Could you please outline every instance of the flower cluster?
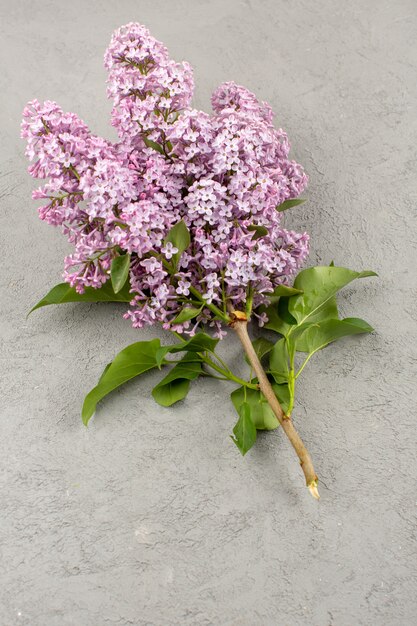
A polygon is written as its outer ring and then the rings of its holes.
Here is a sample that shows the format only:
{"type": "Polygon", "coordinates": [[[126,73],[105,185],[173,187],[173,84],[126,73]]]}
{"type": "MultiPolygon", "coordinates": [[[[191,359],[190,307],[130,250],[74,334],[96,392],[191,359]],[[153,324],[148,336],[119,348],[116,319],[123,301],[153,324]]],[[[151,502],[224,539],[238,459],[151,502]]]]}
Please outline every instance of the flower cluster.
{"type": "Polygon", "coordinates": [[[139,147],[143,147],[143,136],[156,141],[164,141],[164,134],[171,124],[177,119],[179,112],[190,104],[194,87],[192,69],[188,62],[177,63],[169,58],[167,49],[162,43],[156,40],[143,25],[132,23],[122,27],[114,33],[104,58],[105,66],[108,71],[108,95],[113,101],[112,123],[117,129],[121,140],[128,140],[139,147]]]}
{"type": "Polygon", "coordinates": [[[108,95],[113,101],[112,122],[121,140],[114,144],[91,134],[87,127],[75,114],[65,113],[53,102],[31,102],[24,110],[22,135],[27,141],[27,156],[35,163],[28,168],[31,176],[49,181],[34,193],[34,198],[46,201],[39,210],[40,218],[64,230],[76,251],[65,260],[65,279],[81,293],[86,287],[98,288],[109,279],[112,260],[120,254],[130,254],[130,280],[132,299],[127,315],[135,327],[161,322],[165,328],[193,334],[200,323],[210,323],[219,337],[223,331],[216,311],[225,311],[228,300],[236,308],[256,308],[268,302],[268,296],[278,284],[286,284],[308,255],[308,237],[282,228],[279,206],[288,199],[296,198],[306,186],[307,178],[301,166],[289,158],[289,141],[284,131],[273,126],[271,108],[246,89],[231,82],[221,85],[212,96],[213,116],[190,107],[193,88],[192,71],[189,64],[171,61],[164,45],[153,38],[147,29],[138,24],[128,24],[115,32],[105,56],[105,65],[108,71],[108,95]],[[181,221],[190,235],[190,244],[180,251],[168,233],[181,221]],[[197,310],[195,318],[185,320],[177,317],[187,306],[197,310]]]}

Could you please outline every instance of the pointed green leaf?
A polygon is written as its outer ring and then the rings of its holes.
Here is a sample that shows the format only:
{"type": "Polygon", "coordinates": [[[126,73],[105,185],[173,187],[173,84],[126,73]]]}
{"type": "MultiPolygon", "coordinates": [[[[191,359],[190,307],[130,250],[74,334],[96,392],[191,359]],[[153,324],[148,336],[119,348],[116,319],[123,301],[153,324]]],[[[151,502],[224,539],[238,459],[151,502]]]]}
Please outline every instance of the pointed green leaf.
{"type": "Polygon", "coordinates": [[[104,377],[111,365],[111,362],[107,364],[102,373],[100,377],[99,382],[99,384],[104,377]]]}
{"type": "MultiPolygon", "coordinates": [[[[346,336],[372,332],[373,328],[369,324],[363,320],[358,318],[346,318],[342,320],[336,319],[327,320],[309,325],[300,335],[296,340],[296,349],[301,352],[314,353],[322,349],[332,342],[338,339],[346,336]]],[[[302,326],[299,330],[302,331],[302,326]]]]}
{"type": "Polygon", "coordinates": [[[117,355],[110,365],[107,366],[98,383],[87,395],[84,401],[82,412],[82,419],[86,426],[94,413],[98,402],[112,391],[129,380],[157,366],[156,359],[156,355],[157,351],[160,347],[160,339],[153,339],[155,340],[134,343],[123,350],[117,355]]]}
{"type": "Polygon", "coordinates": [[[294,282],[294,287],[303,291],[303,293],[297,296],[293,296],[289,299],[288,308],[289,314],[293,316],[299,324],[316,321],[318,316],[320,317],[322,310],[341,288],[348,284],[355,279],[377,275],[372,271],[356,272],[342,267],[324,266],[317,266],[301,271],[297,276],[294,282]]]}
{"type": "Polygon", "coordinates": [[[170,325],[181,324],[192,319],[196,317],[201,313],[202,307],[198,308],[190,307],[185,307],[181,311],[171,323],[170,325]]]}
{"type": "Polygon", "coordinates": [[[183,252],[189,247],[191,239],[190,238],[190,233],[184,221],[181,220],[171,228],[165,240],[165,243],[171,242],[178,250],[177,254],[173,255],[174,264],[177,264],[178,260],[183,252]]]}
{"type": "Polygon", "coordinates": [[[256,240],[267,235],[269,231],[268,230],[265,226],[252,224],[254,225],[252,225],[248,226],[248,231],[254,232],[253,237],[252,235],[252,240],[256,240]]]}
{"type": "MultiPolygon", "coordinates": [[[[197,378],[202,372],[202,368],[201,361],[189,360],[187,354],[179,363],[175,365],[163,380],[153,389],[152,394],[157,403],[165,407],[167,407],[183,399],[188,393],[191,381],[197,378]]],[[[192,358],[197,358],[193,354],[192,358]]]]}
{"type": "Polygon", "coordinates": [[[164,153],[162,146],[156,142],[153,141],[149,139],[145,136],[143,136],[143,139],[146,146],[149,147],[158,152],[161,154],[165,154],[164,153]]]}
{"type": "Polygon", "coordinates": [[[128,278],[130,266],[130,254],[126,254],[115,257],[112,261],[111,268],[111,280],[113,288],[115,294],[119,293],[124,286],[128,278]]]}
{"type": "Polygon", "coordinates": [[[99,302],[130,302],[133,297],[130,291],[130,285],[127,281],[123,288],[117,293],[114,292],[111,281],[107,281],[101,288],[95,289],[90,287],[86,288],[83,294],[76,293],[76,290],[67,283],[61,283],[52,288],[45,297],[40,300],[31,310],[29,314],[35,310],[42,307],[54,304],[58,304],[74,302],[86,302],[90,303],[99,302]]]}
{"type": "Polygon", "coordinates": [[[251,416],[251,407],[246,401],[239,407],[239,413],[240,417],[233,430],[234,436],[230,436],[240,451],[242,455],[245,455],[254,444],[256,440],[257,435],[255,426],[251,416]]]}
{"type": "Polygon", "coordinates": [[[285,201],[281,204],[276,207],[277,211],[282,212],[306,202],[306,199],[297,198],[295,199],[290,199],[285,201]]]}

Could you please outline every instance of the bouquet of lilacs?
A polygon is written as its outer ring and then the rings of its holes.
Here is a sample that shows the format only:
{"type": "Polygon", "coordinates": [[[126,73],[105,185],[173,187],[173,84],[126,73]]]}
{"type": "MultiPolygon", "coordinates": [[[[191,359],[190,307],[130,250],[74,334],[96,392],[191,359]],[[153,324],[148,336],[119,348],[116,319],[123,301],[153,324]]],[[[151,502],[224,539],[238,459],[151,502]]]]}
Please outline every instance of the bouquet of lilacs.
{"type": "Polygon", "coordinates": [[[64,283],[55,286],[34,308],[65,302],[124,302],[128,308],[124,316],[137,328],[158,323],[175,335],[175,343],[162,346],[159,339],[137,342],[121,351],[104,371],[97,385],[86,396],[81,416],[86,425],[103,397],[129,380],[153,368],[170,370],[151,392],[158,403],[167,407],[186,397],[192,380],[206,376],[232,381],[236,388],[230,396],[239,416],[231,437],[243,455],[256,443],[257,430],[272,430],[281,425],[298,455],[310,493],[318,498],[318,479],[309,454],[291,420],[297,378],[312,355],[340,337],[373,330],[365,321],[355,318],[339,319],[335,293],[353,279],[374,274],[328,265],[298,271],[308,256],[309,236],[282,227],[282,213],[304,201],[299,198],[308,181],[302,167],[289,157],[290,145],[285,131],[274,128],[272,108],[246,89],[231,82],[222,84],[212,95],[213,115],[192,108],[193,78],[191,65],[171,60],[165,47],[140,24],[132,23],[117,29],[105,54],[105,66],[108,72],[108,96],[113,100],[112,121],[120,139],[116,144],[94,135],[75,114],[65,112],[54,102],[29,102],[23,113],[22,137],[26,139],[31,176],[47,180],[32,196],[43,201],[39,211],[40,219],[61,228],[75,249],[65,260],[64,283]],[[216,352],[216,346],[231,328],[240,339],[250,368],[247,379],[239,378],[216,352]],[[251,340],[247,329],[250,321],[277,334],[251,340]]]}

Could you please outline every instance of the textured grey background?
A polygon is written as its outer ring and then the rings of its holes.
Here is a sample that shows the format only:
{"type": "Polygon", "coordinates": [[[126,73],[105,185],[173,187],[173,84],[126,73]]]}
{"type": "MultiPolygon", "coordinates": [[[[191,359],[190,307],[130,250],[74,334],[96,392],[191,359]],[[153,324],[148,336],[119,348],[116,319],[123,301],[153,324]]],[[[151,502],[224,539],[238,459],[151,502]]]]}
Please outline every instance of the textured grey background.
{"type": "MultiPolygon", "coordinates": [[[[0,626],[209,625],[246,626],[409,626],[417,624],[416,577],[416,230],[416,64],[417,6],[415,0],[334,2],[330,0],[213,0],[85,2],[1,0],[1,243],[1,362],[2,366],[0,626]],[[128,385],[103,403],[89,430],[81,425],[79,411],[84,395],[116,352],[135,339],[153,337],[156,330],[133,331],[117,306],[65,306],[41,310],[26,320],[25,313],[60,277],[66,244],[60,233],[39,221],[30,194],[32,187],[19,135],[20,112],[28,98],[54,99],[89,123],[93,131],[113,138],[101,59],[113,29],[129,21],[145,22],[177,59],[188,59],[195,68],[196,88],[195,105],[208,109],[210,92],[223,80],[235,79],[272,103],[279,123],[290,133],[294,155],[310,172],[309,202],[288,215],[285,224],[312,234],[311,263],[331,261],[358,269],[374,268],[381,278],[360,282],[346,289],[340,303],[344,314],[362,316],[377,328],[375,335],[339,343],[316,357],[301,379],[295,421],[310,448],[322,480],[320,504],[309,498],[293,453],[279,432],[260,437],[258,446],[243,460],[228,437],[235,419],[227,386],[214,380],[195,385],[185,403],[170,410],[159,409],[149,396],[157,374],[128,385]]],[[[224,345],[226,355],[238,366],[238,347],[231,336],[224,345]]]]}

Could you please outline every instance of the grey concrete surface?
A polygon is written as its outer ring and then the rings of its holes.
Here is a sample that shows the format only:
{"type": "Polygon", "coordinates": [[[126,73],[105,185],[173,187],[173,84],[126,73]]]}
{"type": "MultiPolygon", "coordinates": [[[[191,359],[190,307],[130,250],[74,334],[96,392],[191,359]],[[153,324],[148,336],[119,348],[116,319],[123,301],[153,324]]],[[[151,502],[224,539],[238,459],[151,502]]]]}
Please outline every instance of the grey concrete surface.
{"type": "MultiPolygon", "coordinates": [[[[1,0],[1,179],[1,401],[0,626],[211,626],[412,626],[417,624],[416,560],[416,283],[417,5],[415,0],[353,0],[349,2],[293,0],[181,0],[55,1],[1,0]],[[66,244],[60,233],[39,221],[30,194],[34,184],[28,176],[19,129],[21,110],[29,98],[53,99],[88,122],[94,132],[114,137],[108,122],[110,104],[106,101],[102,57],[113,29],[129,21],[144,22],[178,59],[188,59],[195,68],[197,106],[208,109],[210,92],[223,80],[235,79],[271,102],[293,143],[293,155],[304,164],[311,178],[308,203],[288,214],[286,224],[312,233],[311,263],[331,261],[358,269],[374,268],[380,278],[351,285],[340,300],[343,314],[365,317],[377,330],[372,336],[339,343],[316,357],[301,380],[295,420],[310,448],[322,480],[320,504],[308,497],[294,455],[280,432],[261,436],[257,447],[242,459],[228,437],[235,420],[226,385],[215,381],[195,385],[185,403],[167,411],[155,405],[149,395],[158,375],[128,385],[101,405],[92,427],[84,429],[78,416],[83,398],[113,354],[134,340],[153,337],[156,330],[133,331],[117,306],[65,306],[41,310],[26,320],[25,313],[60,277],[66,244]]],[[[240,362],[238,346],[230,336],[222,348],[236,368],[240,362]]]]}

